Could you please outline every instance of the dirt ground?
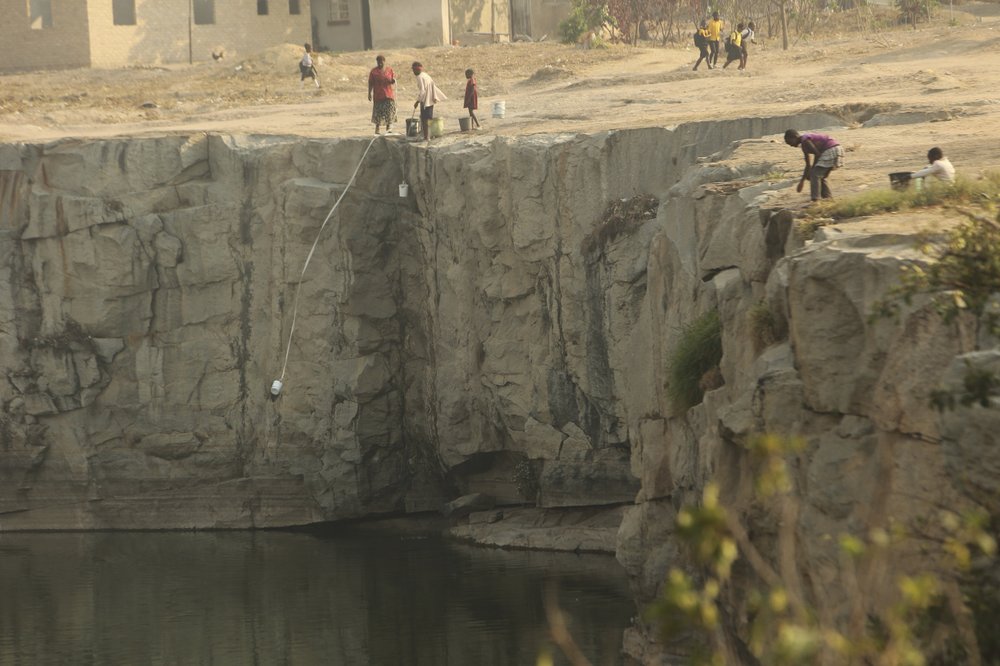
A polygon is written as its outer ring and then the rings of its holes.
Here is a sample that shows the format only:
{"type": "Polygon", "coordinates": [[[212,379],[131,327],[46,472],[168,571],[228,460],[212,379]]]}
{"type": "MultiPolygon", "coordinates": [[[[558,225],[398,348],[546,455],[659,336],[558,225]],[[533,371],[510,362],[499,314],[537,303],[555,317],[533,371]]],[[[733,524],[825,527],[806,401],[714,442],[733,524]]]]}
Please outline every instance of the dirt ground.
{"type": "MultiPolygon", "coordinates": [[[[758,44],[751,46],[748,70],[691,68],[698,54],[693,45],[636,48],[615,45],[589,50],[548,42],[384,51],[398,78],[399,130],[412,107],[416,86],[408,63],[419,59],[450,99],[436,105],[437,115],[445,118],[446,135],[431,145],[537,133],[596,132],[612,129],[675,125],[685,121],[785,114],[821,108],[840,113],[844,124],[834,134],[848,148],[847,165],[830,177],[836,194],[886,182],[885,173],[922,167],[928,147],[939,144],[960,171],[969,174],[1000,166],[996,142],[1000,132],[1000,3],[964,3],[949,11],[947,4],[931,24],[864,32],[835,30],[805,38],[783,52],[779,39],[758,35],[758,44]],[[461,134],[458,129],[466,67],[477,70],[483,131],[461,134]],[[505,101],[505,118],[491,118],[492,102],[505,101]],[[882,110],[884,122],[870,117],[882,110]]],[[[228,55],[220,61],[187,66],[37,72],[0,76],[0,142],[43,142],[66,137],[134,136],[194,131],[322,137],[371,136],[372,130],[366,82],[375,52],[322,54],[319,65],[322,88],[300,87],[297,66],[299,47],[288,43],[242,59],[228,55]]],[[[772,140],[754,148],[753,157],[774,163],[776,171],[792,176],[802,167],[800,153],[772,140]]]]}

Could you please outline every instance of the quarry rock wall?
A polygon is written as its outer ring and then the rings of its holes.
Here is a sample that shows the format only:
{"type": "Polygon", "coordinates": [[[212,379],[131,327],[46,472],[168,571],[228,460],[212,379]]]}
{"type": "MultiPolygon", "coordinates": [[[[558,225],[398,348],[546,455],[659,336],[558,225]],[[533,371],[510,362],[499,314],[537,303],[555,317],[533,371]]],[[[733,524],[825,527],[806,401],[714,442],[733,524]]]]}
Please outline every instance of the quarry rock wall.
{"type": "Polygon", "coordinates": [[[816,586],[828,579],[837,557],[825,536],[858,528],[891,514],[906,520],[962,492],[985,505],[996,501],[990,474],[997,460],[981,451],[996,431],[995,417],[963,407],[943,416],[928,408],[928,391],[944,382],[959,386],[965,362],[996,366],[996,342],[976,337],[974,325],[945,326],[926,304],[914,303],[894,319],[870,317],[874,305],[897,279],[902,262],[918,257],[908,234],[819,233],[807,243],[789,214],[760,205],[773,165],[718,166],[710,157],[790,127],[825,127],[840,122],[827,115],[708,122],[598,134],[483,138],[426,147],[395,139],[318,141],[278,137],[196,135],[0,147],[0,529],[205,528],[273,527],[390,513],[434,510],[459,495],[484,492],[501,504],[532,504],[545,508],[618,506],[617,556],[634,579],[639,600],[651,599],[678,553],[672,525],[679,506],[697,501],[707,481],[719,480],[724,498],[766,544],[776,528],[753,498],[753,464],[745,444],[754,433],[796,434],[806,443],[794,469],[799,533],[811,546],[798,554],[816,586]],[[669,398],[669,359],[690,322],[713,310],[720,315],[723,357],[699,404],[684,410],[669,398]],[[276,398],[268,389],[279,377],[285,386],[276,398]],[[771,337],[760,336],[760,319],[770,322],[771,337]]]}

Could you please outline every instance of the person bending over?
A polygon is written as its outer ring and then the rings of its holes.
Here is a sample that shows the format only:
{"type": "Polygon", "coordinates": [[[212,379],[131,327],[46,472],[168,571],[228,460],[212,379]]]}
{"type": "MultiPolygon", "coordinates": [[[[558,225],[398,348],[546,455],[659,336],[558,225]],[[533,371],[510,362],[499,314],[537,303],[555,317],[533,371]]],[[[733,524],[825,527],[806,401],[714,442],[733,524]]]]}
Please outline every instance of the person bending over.
{"type": "Polygon", "coordinates": [[[429,121],[433,118],[434,110],[434,104],[447,98],[436,85],[430,75],[425,72],[421,63],[414,61],[411,66],[413,73],[417,78],[417,98],[414,104],[414,109],[420,108],[421,125],[425,142],[429,140],[429,121]]]}
{"type": "Polygon", "coordinates": [[[831,171],[843,165],[843,147],[833,138],[820,133],[800,133],[793,129],[788,129],[783,136],[786,144],[793,147],[800,147],[804,155],[805,167],[801,178],[795,190],[800,193],[806,180],[810,180],[810,197],[813,202],[817,201],[821,198],[832,198],[832,193],[826,180],[831,171]]]}

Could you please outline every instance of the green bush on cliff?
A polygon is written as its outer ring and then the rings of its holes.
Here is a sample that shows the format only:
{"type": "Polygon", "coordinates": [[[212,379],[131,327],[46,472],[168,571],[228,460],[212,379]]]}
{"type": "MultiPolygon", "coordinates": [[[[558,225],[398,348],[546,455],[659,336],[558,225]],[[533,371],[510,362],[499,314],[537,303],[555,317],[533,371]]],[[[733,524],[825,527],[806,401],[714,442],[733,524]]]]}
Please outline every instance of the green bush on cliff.
{"type": "Polygon", "coordinates": [[[914,187],[899,191],[890,189],[874,189],[855,195],[821,202],[809,210],[809,217],[826,217],[836,219],[844,219],[867,216],[885,212],[945,205],[970,204],[986,206],[1000,202],[1000,172],[990,171],[977,180],[958,176],[953,184],[929,182],[919,190],[914,187]]]}
{"type": "Polygon", "coordinates": [[[718,385],[717,369],[722,357],[721,322],[717,311],[713,310],[706,313],[683,328],[672,354],[668,360],[669,377],[668,395],[675,408],[682,412],[701,402],[704,390],[718,385]]]}

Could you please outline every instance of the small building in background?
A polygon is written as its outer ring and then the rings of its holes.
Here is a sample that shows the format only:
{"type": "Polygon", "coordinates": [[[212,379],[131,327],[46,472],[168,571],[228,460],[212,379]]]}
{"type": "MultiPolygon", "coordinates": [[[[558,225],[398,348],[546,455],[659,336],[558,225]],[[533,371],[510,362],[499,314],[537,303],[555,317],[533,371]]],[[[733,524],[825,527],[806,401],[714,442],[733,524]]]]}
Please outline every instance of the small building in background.
{"type": "Polygon", "coordinates": [[[414,48],[451,44],[472,44],[496,41],[557,39],[559,23],[568,16],[572,6],[571,0],[312,0],[313,40],[321,50],[352,51],[369,49],[414,48]]]}
{"type": "Polygon", "coordinates": [[[0,0],[0,70],[24,70],[77,67],[115,67],[199,62],[221,57],[244,57],[274,45],[288,43],[301,44],[311,39],[310,0],[0,0]]]}

